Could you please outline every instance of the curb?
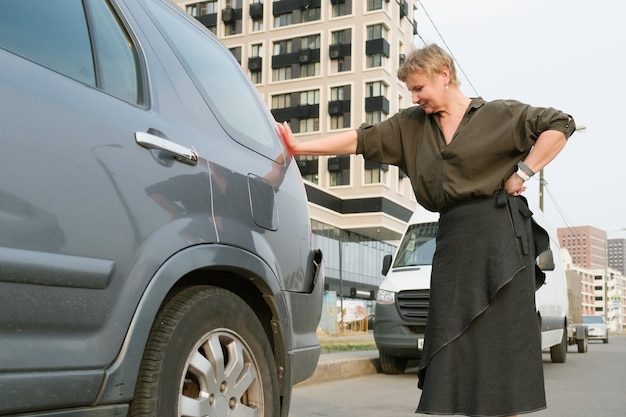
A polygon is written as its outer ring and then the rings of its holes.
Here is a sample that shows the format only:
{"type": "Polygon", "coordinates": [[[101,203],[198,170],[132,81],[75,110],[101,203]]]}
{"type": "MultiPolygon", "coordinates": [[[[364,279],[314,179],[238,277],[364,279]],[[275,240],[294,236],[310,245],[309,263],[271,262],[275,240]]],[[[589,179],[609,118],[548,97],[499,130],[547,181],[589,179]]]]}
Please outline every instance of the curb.
{"type": "Polygon", "coordinates": [[[366,375],[375,374],[380,372],[379,356],[378,350],[371,350],[369,351],[322,354],[313,375],[309,378],[295,385],[297,387],[357,377],[366,375]]]}

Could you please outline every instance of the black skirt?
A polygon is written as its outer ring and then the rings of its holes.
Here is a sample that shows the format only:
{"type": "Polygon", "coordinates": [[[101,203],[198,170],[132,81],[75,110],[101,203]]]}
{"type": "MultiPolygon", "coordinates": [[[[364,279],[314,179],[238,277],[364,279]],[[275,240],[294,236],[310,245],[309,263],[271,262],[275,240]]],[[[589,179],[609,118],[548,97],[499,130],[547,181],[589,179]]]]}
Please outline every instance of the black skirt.
{"type": "MultiPolygon", "coordinates": [[[[546,408],[540,334],[535,304],[535,255],[548,247],[536,248],[537,242],[533,237],[532,214],[523,198],[510,196],[503,192],[496,196],[464,203],[441,213],[431,280],[431,294],[424,348],[418,373],[418,386],[422,391],[417,413],[447,415],[488,416],[507,416],[540,410],[546,408]]],[[[547,235],[538,241],[547,246],[547,235]]]]}

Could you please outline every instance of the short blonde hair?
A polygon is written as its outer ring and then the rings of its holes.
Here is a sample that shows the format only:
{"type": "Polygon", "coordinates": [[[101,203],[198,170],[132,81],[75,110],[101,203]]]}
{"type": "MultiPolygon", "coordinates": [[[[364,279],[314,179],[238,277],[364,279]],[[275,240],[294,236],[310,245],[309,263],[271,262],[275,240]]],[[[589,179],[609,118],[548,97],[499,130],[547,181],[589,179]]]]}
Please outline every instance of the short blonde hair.
{"type": "Polygon", "coordinates": [[[448,68],[450,75],[450,79],[449,84],[454,86],[459,84],[457,79],[456,70],[453,57],[436,44],[433,43],[422,48],[414,50],[409,53],[404,62],[398,70],[397,75],[400,81],[405,82],[409,75],[416,73],[422,73],[427,75],[432,78],[440,74],[443,69],[448,68]]]}

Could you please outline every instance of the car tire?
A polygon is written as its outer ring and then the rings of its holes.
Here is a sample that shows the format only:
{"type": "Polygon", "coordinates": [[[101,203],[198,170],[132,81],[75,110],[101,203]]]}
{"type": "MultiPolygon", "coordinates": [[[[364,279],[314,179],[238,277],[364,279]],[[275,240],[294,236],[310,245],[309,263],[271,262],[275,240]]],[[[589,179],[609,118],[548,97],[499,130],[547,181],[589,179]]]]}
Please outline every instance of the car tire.
{"type": "Polygon", "coordinates": [[[586,353],[588,350],[588,339],[589,338],[585,337],[584,338],[577,340],[577,343],[578,353],[586,353]]]}
{"type": "Polygon", "coordinates": [[[563,328],[563,334],[561,342],[558,344],[550,347],[551,362],[555,363],[565,363],[566,361],[568,345],[567,330],[563,328]]]}
{"type": "Polygon", "coordinates": [[[379,352],[379,356],[381,369],[385,374],[401,374],[405,372],[408,360],[408,359],[387,354],[383,352],[379,352]]]}
{"type": "Polygon", "coordinates": [[[603,339],[603,343],[606,344],[610,343],[609,342],[609,336],[607,331],[606,338],[603,339]]]}
{"type": "Polygon", "coordinates": [[[177,294],[162,307],[155,321],[145,350],[129,415],[133,417],[211,416],[244,415],[258,417],[271,417],[279,415],[279,393],[277,373],[270,344],[259,320],[249,306],[233,293],[219,288],[202,286],[187,288],[177,294]]]}

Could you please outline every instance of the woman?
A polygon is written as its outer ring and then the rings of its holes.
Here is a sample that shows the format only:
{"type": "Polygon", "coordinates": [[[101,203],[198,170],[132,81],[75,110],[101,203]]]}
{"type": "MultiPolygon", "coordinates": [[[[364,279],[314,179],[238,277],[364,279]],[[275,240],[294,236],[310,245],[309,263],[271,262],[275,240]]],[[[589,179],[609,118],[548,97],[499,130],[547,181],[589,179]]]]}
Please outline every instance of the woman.
{"type": "Polygon", "coordinates": [[[357,129],[314,141],[297,142],[286,123],[277,124],[279,131],[294,153],[304,155],[362,154],[366,160],[397,165],[410,179],[417,199],[424,208],[441,213],[431,280],[431,296],[424,348],[418,373],[418,385],[422,390],[417,412],[428,414],[458,414],[474,416],[513,416],[545,408],[542,356],[534,300],[536,255],[547,248],[546,233],[534,225],[525,199],[521,197],[525,181],[548,164],[561,150],[575,129],[574,120],[568,115],[555,109],[534,107],[512,100],[487,102],[480,98],[469,99],[460,90],[452,58],[436,44],[411,52],[398,72],[398,78],[405,83],[412,95],[413,106],[376,125],[363,125],[357,129]]]}

